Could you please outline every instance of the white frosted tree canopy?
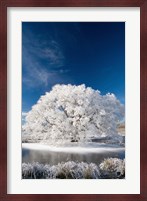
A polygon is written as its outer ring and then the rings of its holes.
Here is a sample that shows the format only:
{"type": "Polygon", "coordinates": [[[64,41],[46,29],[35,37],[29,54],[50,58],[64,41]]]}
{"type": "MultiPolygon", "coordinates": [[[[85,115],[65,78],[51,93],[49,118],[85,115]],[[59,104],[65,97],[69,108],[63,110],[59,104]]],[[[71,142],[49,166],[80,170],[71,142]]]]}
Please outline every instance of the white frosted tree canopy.
{"type": "Polygon", "coordinates": [[[37,140],[43,143],[53,143],[76,142],[88,142],[92,140],[97,138],[109,136],[114,138],[118,135],[117,130],[117,126],[119,122],[124,116],[124,107],[114,95],[109,93],[105,95],[101,95],[100,92],[89,87],[86,88],[85,85],[81,85],[77,86],[68,84],[70,85],[55,85],[50,92],[46,93],[43,97],[42,95],[37,103],[37,104],[33,106],[31,111],[28,114],[26,118],[26,122],[23,128],[23,133],[29,135],[32,139],[37,140]]]}

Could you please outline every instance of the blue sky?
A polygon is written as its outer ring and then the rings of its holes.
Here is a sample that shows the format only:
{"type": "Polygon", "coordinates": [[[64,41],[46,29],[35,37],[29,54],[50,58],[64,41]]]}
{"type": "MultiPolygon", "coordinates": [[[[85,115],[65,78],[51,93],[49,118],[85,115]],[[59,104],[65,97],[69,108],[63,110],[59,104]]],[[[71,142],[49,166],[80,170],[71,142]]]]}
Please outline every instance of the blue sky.
{"type": "Polygon", "coordinates": [[[26,112],[30,110],[32,106],[36,103],[40,96],[45,94],[45,92],[50,91],[53,85],[58,84],[73,84],[77,85],[82,84],[100,90],[102,94],[110,93],[114,93],[121,102],[125,103],[125,22],[38,22],[23,22],[22,25],[22,111],[26,112]]]}

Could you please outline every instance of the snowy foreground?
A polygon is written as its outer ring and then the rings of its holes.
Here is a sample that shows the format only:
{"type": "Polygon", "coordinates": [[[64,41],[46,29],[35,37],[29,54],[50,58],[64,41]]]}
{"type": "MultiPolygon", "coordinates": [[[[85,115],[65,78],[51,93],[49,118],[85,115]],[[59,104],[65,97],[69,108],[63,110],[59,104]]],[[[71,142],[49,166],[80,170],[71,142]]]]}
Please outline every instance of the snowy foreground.
{"type": "Polygon", "coordinates": [[[71,161],[63,163],[60,163],[57,165],[50,166],[49,164],[45,164],[33,163],[32,164],[28,163],[29,164],[23,163],[22,166],[22,178],[25,179],[120,179],[125,178],[125,160],[123,160],[115,158],[107,158],[109,159],[105,159],[98,167],[96,164],[92,163],[88,164],[89,163],[79,162],[81,163],[71,161]]]}
{"type": "Polygon", "coordinates": [[[79,146],[75,144],[71,146],[72,145],[60,146],[51,146],[32,143],[23,143],[22,148],[24,153],[23,157],[22,172],[22,178],[25,179],[119,179],[125,177],[125,166],[124,155],[123,155],[122,159],[118,159],[121,154],[124,154],[124,148],[123,146],[115,145],[114,144],[110,145],[102,143],[101,144],[97,143],[93,143],[81,144],[79,146]]]}

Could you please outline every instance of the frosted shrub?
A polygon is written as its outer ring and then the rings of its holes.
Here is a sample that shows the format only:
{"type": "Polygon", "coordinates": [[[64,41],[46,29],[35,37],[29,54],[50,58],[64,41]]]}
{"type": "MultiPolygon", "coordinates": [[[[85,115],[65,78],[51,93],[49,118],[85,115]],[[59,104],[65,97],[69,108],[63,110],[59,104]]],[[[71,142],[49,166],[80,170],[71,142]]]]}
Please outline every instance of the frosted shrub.
{"type": "Polygon", "coordinates": [[[52,166],[48,164],[42,165],[44,164],[34,163],[30,164],[29,162],[28,164],[24,163],[22,165],[22,178],[25,179],[117,179],[124,178],[125,176],[125,160],[123,160],[116,158],[107,158],[109,159],[104,159],[104,160],[98,167],[96,164],[92,163],[89,164],[84,162],[76,162],[70,161],[63,163],[64,162],[52,166]]]}
{"type": "Polygon", "coordinates": [[[74,86],[70,85],[55,85],[51,91],[45,95],[40,98],[36,105],[33,106],[31,111],[28,114],[26,118],[26,122],[22,129],[23,133],[35,142],[38,142],[52,144],[57,144],[69,142],[83,142],[90,141],[93,139],[101,137],[106,137],[108,136],[117,139],[118,135],[117,130],[117,124],[122,118],[124,114],[124,108],[117,99],[114,94],[109,93],[105,95],[101,95],[100,92],[89,87],[86,88],[85,85],[74,86]]]}
{"type": "Polygon", "coordinates": [[[36,179],[43,178],[44,174],[42,173],[44,172],[43,169],[43,165],[38,163],[28,164],[23,163],[22,166],[22,174],[23,178],[32,178],[36,179]]]}
{"type": "Polygon", "coordinates": [[[90,164],[82,162],[81,163],[77,163],[72,161],[71,161],[64,163],[60,163],[57,165],[49,166],[51,165],[45,165],[37,163],[29,164],[23,163],[22,166],[22,178],[25,179],[96,179],[100,177],[99,171],[97,166],[95,164],[91,163],[90,164]]]}
{"type": "Polygon", "coordinates": [[[107,158],[109,159],[104,159],[104,161],[99,165],[100,173],[102,178],[124,178],[125,176],[125,160],[123,160],[116,158],[107,158]]]}

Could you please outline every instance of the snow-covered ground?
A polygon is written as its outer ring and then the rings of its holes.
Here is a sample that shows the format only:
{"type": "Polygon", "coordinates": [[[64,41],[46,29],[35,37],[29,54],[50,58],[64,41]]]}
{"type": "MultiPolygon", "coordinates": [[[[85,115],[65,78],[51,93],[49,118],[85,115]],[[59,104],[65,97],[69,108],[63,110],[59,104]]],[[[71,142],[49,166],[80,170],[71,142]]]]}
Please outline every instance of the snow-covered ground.
{"type": "Polygon", "coordinates": [[[121,179],[125,177],[125,160],[123,160],[115,158],[109,158],[102,161],[101,165],[97,165],[93,163],[78,162],[70,161],[64,163],[62,162],[52,166],[48,164],[30,163],[23,163],[22,166],[22,178],[25,179],[121,179]]]}
{"type": "Polygon", "coordinates": [[[22,143],[22,162],[23,160],[22,169],[22,177],[25,179],[37,179],[41,178],[48,179],[88,179],[117,178],[124,178],[125,172],[125,164],[124,160],[125,156],[125,147],[116,144],[96,143],[75,143],[63,145],[54,146],[44,145],[37,143],[22,143]]]}

